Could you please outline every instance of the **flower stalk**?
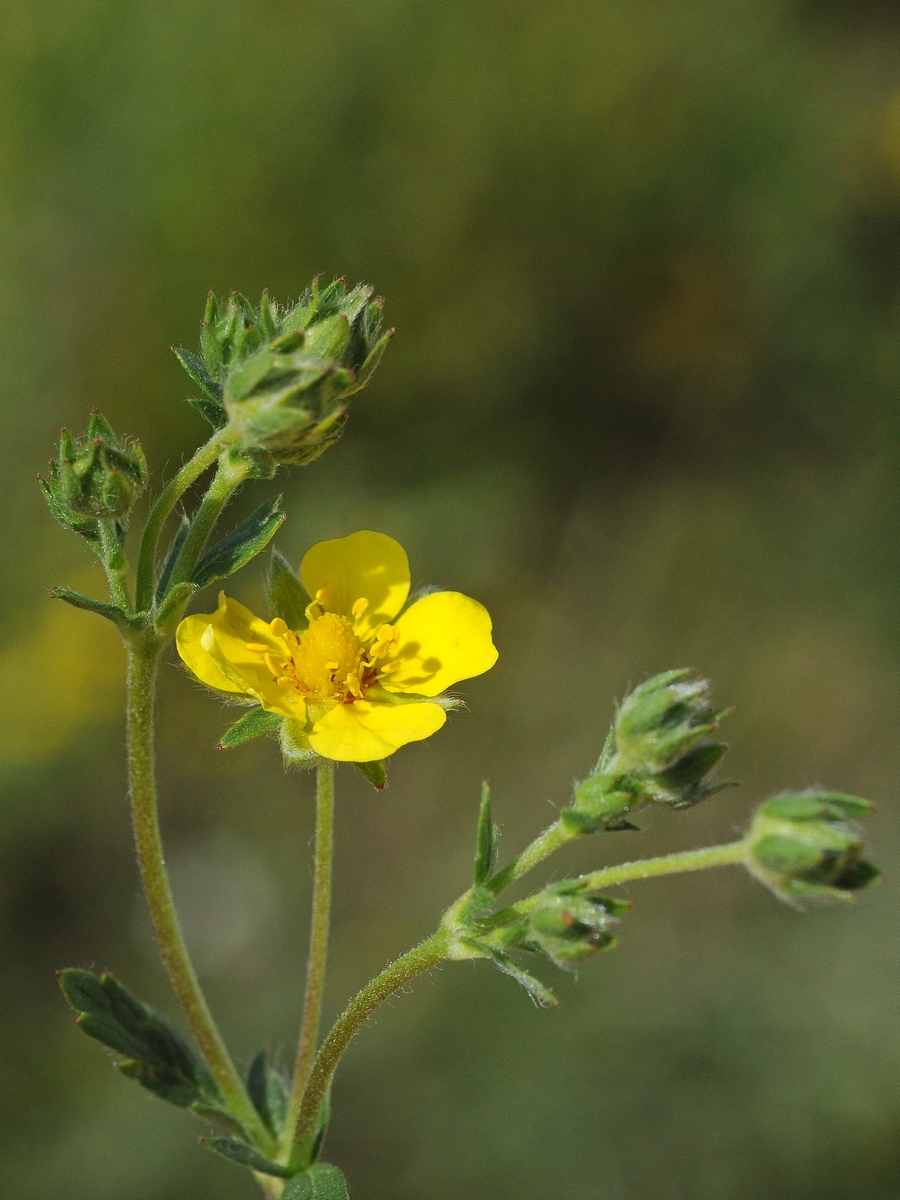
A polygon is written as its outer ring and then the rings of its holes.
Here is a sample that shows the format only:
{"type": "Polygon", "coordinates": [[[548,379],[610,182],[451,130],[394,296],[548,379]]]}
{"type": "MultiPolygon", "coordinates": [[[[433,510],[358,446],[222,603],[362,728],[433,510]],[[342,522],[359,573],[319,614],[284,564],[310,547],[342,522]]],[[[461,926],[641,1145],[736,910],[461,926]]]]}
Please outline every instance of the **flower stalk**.
{"type": "Polygon", "coordinates": [[[316,821],[313,894],[310,936],[304,1004],[293,1081],[285,1126],[287,1151],[293,1143],[302,1101],[314,1060],[320,1027],[329,940],[332,880],[334,811],[334,764],[328,760],[319,760],[317,771],[316,821]]]}

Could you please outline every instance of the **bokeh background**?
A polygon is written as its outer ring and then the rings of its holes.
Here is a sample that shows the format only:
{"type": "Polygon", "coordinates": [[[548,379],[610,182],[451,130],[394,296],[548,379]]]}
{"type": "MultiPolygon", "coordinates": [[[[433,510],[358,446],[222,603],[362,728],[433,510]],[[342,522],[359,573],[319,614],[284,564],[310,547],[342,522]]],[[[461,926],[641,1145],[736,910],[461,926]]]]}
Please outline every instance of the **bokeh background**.
{"type": "MultiPolygon", "coordinates": [[[[79,430],[97,404],[119,430],[143,437],[159,486],[205,434],[169,344],[195,345],[207,288],[296,296],[314,273],[374,283],[398,332],[373,386],[358,398],[345,439],[319,463],[279,480],[290,516],[277,542],[295,561],[313,540],[374,526],[408,546],[416,580],[465,590],[490,605],[502,656],[496,670],[464,688],[469,706],[435,739],[396,756],[387,792],[377,795],[349,769],[340,771],[336,921],[329,1013],[390,958],[426,932],[468,879],[480,779],[491,778],[507,854],[544,825],[597,755],[616,696],[652,671],[696,664],[735,708],[727,773],[742,786],[687,814],[647,814],[642,833],[583,840],[546,874],[734,837],[759,799],[782,787],[829,784],[879,801],[870,839],[889,880],[852,911],[791,912],[738,871],[634,885],[621,948],[553,982],[565,1004],[546,1013],[486,964],[448,966],[398,997],[366,1028],[340,1070],[328,1150],[361,1200],[858,1200],[900,1198],[900,947],[898,937],[900,706],[900,5],[890,0],[33,0],[4,6],[0,67],[0,387],[3,401],[0,695],[0,1191],[11,1200],[250,1200],[253,1180],[199,1147],[189,1121],[117,1075],[100,1049],[78,1033],[53,981],[60,965],[105,967],[176,1019],[139,895],[124,798],[121,648],[101,621],[50,602],[54,583],[102,591],[88,553],[48,518],[34,481],[62,423],[79,430]]],[[[229,714],[167,663],[161,680],[160,759],[164,832],[188,934],[215,1008],[242,1063],[263,1043],[289,1064],[297,1017],[308,906],[312,779],[284,772],[271,743],[216,753],[229,714]]],[[[232,590],[259,607],[262,564],[251,564],[232,590]]],[[[261,502],[271,484],[244,491],[232,518],[261,502]]]]}

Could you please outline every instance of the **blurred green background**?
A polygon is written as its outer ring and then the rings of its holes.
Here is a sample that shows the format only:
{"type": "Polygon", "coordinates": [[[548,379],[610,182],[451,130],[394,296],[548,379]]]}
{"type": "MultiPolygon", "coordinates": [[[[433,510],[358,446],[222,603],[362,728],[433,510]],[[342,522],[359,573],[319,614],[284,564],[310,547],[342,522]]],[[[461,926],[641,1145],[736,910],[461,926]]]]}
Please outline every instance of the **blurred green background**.
{"type": "MultiPolygon", "coordinates": [[[[374,283],[399,334],[337,449],[281,482],[290,516],[277,542],[295,561],[313,540],[373,526],[403,540],[416,578],[469,592],[493,611],[500,664],[464,689],[469,706],[437,738],[396,755],[388,791],[377,796],[348,768],[339,773],[338,876],[330,1014],[384,962],[425,933],[468,880],[480,779],[491,778],[507,855],[545,824],[598,753],[614,698],[651,671],[692,664],[714,677],[720,701],[736,704],[727,774],[743,784],[690,813],[645,815],[642,833],[583,840],[549,874],[733,837],[757,801],[782,786],[832,785],[879,801],[870,841],[889,881],[852,911],[791,912],[738,871],[634,885],[621,948],[568,979],[545,974],[565,1003],[549,1014],[485,964],[448,966],[398,997],[365,1029],[340,1071],[328,1148],[360,1200],[879,1200],[900,1197],[900,959],[898,937],[900,718],[900,4],[891,0],[101,0],[36,0],[4,6],[0,69],[0,385],[3,407],[0,800],[0,1191],[11,1200],[250,1200],[253,1180],[199,1147],[188,1121],[113,1072],[103,1052],[76,1031],[52,975],[60,965],[107,967],[172,1017],[176,1008],[154,954],[130,845],[123,766],[121,649],[102,621],[49,602],[54,583],[102,590],[90,556],[48,518],[35,483],[62,423],[80,430],[96,404],[120,431],[142,436],[159,486],[205,434],[169,344],[195,345],[207,288],[296,296],[314,273],[374,283]]],[[[289,1063],[297,1019],[308,908],[312,779],[284,772],[271,743],[216,753],[228,714],[169,664],[162,675],[160,758],[164,832],[188,934],[215,1008],[242,1063],[263,1043],[289,1063]]],[[[259,607],[261,566],[255,563],[230,590],[259,607]]],[[[260,503],[270,484],[244,491],[232,518],[260,503]]]]}

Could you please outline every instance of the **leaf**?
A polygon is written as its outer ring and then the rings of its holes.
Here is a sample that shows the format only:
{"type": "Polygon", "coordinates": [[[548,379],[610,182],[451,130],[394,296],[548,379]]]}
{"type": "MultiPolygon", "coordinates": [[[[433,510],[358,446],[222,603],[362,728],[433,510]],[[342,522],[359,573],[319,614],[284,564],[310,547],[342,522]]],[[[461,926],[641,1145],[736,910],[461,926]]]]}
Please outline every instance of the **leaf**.
{"type": "Polygon", "coordinates": [[[188,1107],[197,1102],[219,1105],[222,1101],[217,1088],[205,1065],[177,1032],[160,1016],[133,996],[113,977],[106,973],[99,977],[87,971],[71,968],[60,972],[59,979],[64,996],[79,1014],[77,1022],[83,1031],[103,1044],[125,1055],[126,1060],[116,1065],[120,1071],[160,1097],[180,1107],[188,1107]]]}
{"type": "Polygon", "coordinates": [[[198,1117],[218,1125],[237,1137],[246,1141],[250,1140],[249,1136],[240,1121],[229,1112],[216,1105],[208,1104],[200,1101],[192,1103],[189,1107],[189,1111],[198,1117]]]}
{"type": "Polygon", "coordinates": [[[79,609],[92,612],[102,616],[109,620],[121,628],[126,627],[131,623],[121,609],[112,604],[98,601],[64,587],[56,587],[50,593],[50,599],[59,599],[79,609]]]}
{"type": "Polygon", "coordinates": [[[188,397],[187,403],[196,409],[216,430],[223,428],[227,424],[228,418],[226,410],[220,405],[208,399],[188,397]]]}
{"type": "Polygon", "coordinates": [[[266,583],[267,600],[270,618],[280,617],[294,631],[304,630],[307,626],[306,609],[310,601],[305,590],[284,555],[273,548],[269,572],[266,583]]]}
{"type": "Polygon", "coordinates": [[[505,953],[473,939],[464,939],[466,943],[489,957],[497,968],[517,981],[541,1007],[559,1007],[559,1002],[554,993],[539,980],[522,969],[505,953]]]}
{"type": "Polygon", "coordinates": [[[282,1200],[349,1200],[349,1194],[343,1173],[332,1164],[321,1163],[314,1166],[307,1172],[293,1177],[287,1184],[282,1194],[282,1200]]]}
{"type": "Polygon", "coordinates": [[[236,1139],[227,1137],[201,1138],[201,1144],[233,1162],[261,1173],[287,1179],[291,1177],[292,1172],[287,1168],[266,1158],[253,1148],[236,1139]]]}
{"type": "MultiPolygon", "coordinates": [[[[213,403],[217,408],[222,409],[222,388],[211,377],[202,358],[181,347],[171,347],[179,361],[190,377],[213,403]]],[[[196,404],[198,402],[188,401],[196,404]]]]}
{"type": "Polygon", "coordinates": [[[378,761],[362,762],[355,762],[354,765],[361,775],[378,790],[382,790],[386,784],[386,766],[383,760],[378,761]]]}
{"type": "Polygon", "coordinates": [[[234,748],[255,738],[275,731],[280,728],[281,724],[284,719],[281,715],[269,712],[261,708],[254,708],[229,727],[219,742],[217,748],[222,750],[234,748]]]}
{"type": "Polygon", "coordinates": [[[217,544],[203,557],[192,574],[191,581],[197,588],[202,588],[219,579],[229,576],[243,566],[264,549],[284,520],[286,514],[278,508],[282,497],[278,496],[264,503],[217,544]]]}
{"type": "Polygon", "coordinates": [[[159,579],[156,591],[156,598],[157,604],[161,601],[167,590],[171,576],[190,528],[190,521],[183,516],[180,526],[165,560],[159,579]]]}
{"type": "Polygon", "coordinates": [[[247,1089],[254,1106],[268,1129],[277,1137],[282,1130],[287,1110],[287,1098],[283,1082],[276,1072],[268,1064],[266,1051],[262,1049],[256,1054],[249,1065],[247,1073],[247,1089]]]}
{"type": "Polygon", "coordinates": [[[161,602],[156,612],[155,621],[157,628],[164,628],[173,621],[180,619],[185,607],[198,589],[194,583],[185,581],[174,586],[166,597],[161,602]]]}
{"type": "Polygon", "coordinates": [[[317,1126],[310,1152],[311,1161],[316,1162],[321,1151],[330,1118],[331,1104],[331,1094],[332,1080],[330,1080],[320,1109],[317,1126]]]}
{"type": "Polygon", "coordinates": [[[476,851],[474,870],[474,881],[477,886],[481,885],[490,877],[496,861],[499,836],[499,829],[492,820],[491,796],[489,784],[485,781],[482,786],[482,796],[477,830],[476,851]]]}

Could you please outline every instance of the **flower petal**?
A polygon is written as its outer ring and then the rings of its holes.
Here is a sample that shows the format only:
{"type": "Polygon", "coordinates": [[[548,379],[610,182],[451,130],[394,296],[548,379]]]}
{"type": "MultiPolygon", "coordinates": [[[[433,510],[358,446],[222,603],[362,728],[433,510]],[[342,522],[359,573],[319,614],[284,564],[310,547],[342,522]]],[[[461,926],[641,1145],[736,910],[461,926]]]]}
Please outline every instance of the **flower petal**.
{"type": "Polygon", "coordinates": [[[275,656],[283,656],[285,648],[281,640],[273,635],[268,624],[242,605],[221,593],[219,609],[214,614],[189,616],[179,625],[176,637],[178,651],[186,665],[200,681],[220,691],[247,695],[259,701],[265,709],[303,721],[305,717],[305,705],[302,698],[279,687],[262,654],[248,649],[248,642],[268,645],[275,656]]]}
{"type": "Polygon", "coordinates": [[[334,707],[316,723],[309,737],[311,747],[323,757],[339,761],[368,762],[380,760],[390,755],[404,744],[426,738],[442,727],[447,716],[438,705],[425,702],[418,704],[373,704],[365,700],[334,707]]]}
{"type": "Polygon", "coordinates": [[[491,640],[492,623],[487,610],[477,601],[457,592],[439,592],[426,595],[412,605],[395,623],[399,634],[398,650],[391,658],[402,665],[393,672],[383,677],[380,682],[388,691],[411,692],[434,697],[458,681],[485,673],[497,661],[498,653],[491,640]]]}
{"type": "Polygon", "coordinates": [[[368,607],[355,626],[357,634],[364,642],[373,634],[379,625],[391,621],[401,609],[408,595],[410,583],[409,565],[406,553],[397,541],[383,534],[363,529],[346,537],[321,542],[311,548],[303,558],[300,571],[302,583],[312,599],[320,589],[328,589],[322,605],[324,609],[352,619],[352,608],[356,601],[363,598],[368,601],[368,607]]]}

